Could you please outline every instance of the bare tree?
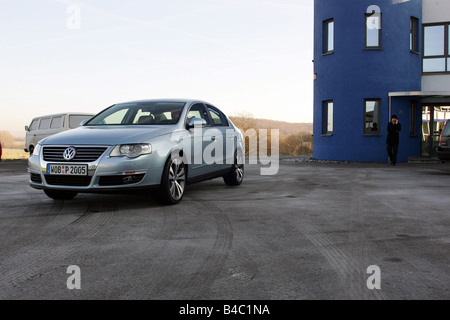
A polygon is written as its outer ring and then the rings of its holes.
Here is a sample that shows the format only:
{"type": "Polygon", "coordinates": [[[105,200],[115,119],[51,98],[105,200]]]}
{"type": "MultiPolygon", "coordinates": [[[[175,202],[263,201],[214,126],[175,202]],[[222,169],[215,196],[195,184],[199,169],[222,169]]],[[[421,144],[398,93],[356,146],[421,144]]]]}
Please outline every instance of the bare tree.
{"type": "MultiPolygon", "coordinates": [[[[231,121],[241,130],[244,135],[246,152],[247,157],[249,154],[249,149],[253,153],[259,152],[261,146],[258,144],[263,141],[267,141],[267,151],[267,155],[272,155],[271,147],[272,143],[271,142],[273,128],[264,128],[264,124],[267,124],[267,120],[255,119],[251,113],[246,112],[242,112],[238,114],[230,117],[231,121]],[[268,129],[266,130],[260,130],[262,129],[268,129]]],[[[279,155],[312,155],[312,147],[313,139],[311,133],[305,132],[301,132],[299,133],[291,134],[286,136],[280,133],[279,148],[279,155]]]]}
{"type": "Polygon", "coordinates": [[[251,113],[247,112],[241,112],[234,116],[231,116],[230,119],[234,124],[236,126],[243,132],[244,132],[250,129],[257,129],[256,119],[254,117],[251,113]]]}
{"type": "Polygon", "coordinates": [[[303,132],[304,133],[293,134],[282,138],[284,139],[280,139],[280,154],[285,155],[312,155],[313,139],[312,134],[303,132]]]}
{"type": "Polygon", "coordinates": [[[240,129],[244,136],[245,144],[245,155],[250,156],[250,150],[254,150],[256,153],[257,147],[257,142],[258,136],[256,120],[251,113],[245,112],[241,112],[235,116],[231,116],[230,119],[236,127],[240,129]]]}
{"type": "Polygon", "coordinates": [[[0,142],[2,143],[2,147],[5,148],[14,148],[15,143],[15,138],[12,134],[7,131],[0,131],[0,142]]]}

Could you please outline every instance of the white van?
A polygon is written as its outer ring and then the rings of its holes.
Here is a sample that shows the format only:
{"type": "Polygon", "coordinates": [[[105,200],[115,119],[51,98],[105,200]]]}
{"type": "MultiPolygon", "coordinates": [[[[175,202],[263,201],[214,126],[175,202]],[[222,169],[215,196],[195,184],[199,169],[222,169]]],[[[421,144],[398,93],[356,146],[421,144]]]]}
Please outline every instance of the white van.
{"type": "Polygon", "coordinates": [[[29,126],[25,126],[26,134],[26,145],[25,152],[33,152],[34,148],[39,141],[44,138],[57,133],[79,127],[84,120],[88,120],[94,116],[94,114],[82,113],[59,113],[61,114],[56,114],[38,117],[34,118],[29,126]]]}

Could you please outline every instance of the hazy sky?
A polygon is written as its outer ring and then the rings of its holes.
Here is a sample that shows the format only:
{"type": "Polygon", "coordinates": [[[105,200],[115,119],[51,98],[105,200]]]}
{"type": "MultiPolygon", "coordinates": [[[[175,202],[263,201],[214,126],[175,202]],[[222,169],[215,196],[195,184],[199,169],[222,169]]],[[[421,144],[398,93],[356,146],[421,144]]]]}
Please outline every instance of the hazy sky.
{"type": "Polygon", "coordinates": [[[220,108],[228,115],[235,115],[242,111],[250,112],[256,117],[294,122],[312,122],[313,102],[313,0],[116,0],[85,0],[81,1],[57,0],[0,0],[0,129],[24,134],[23,128],[34,116],[69,111],[97,112],[114,103],[147,98],[193,98],[206,100],[220,108]],[[81,13],[77,17],[76,8],[81,13]]]}

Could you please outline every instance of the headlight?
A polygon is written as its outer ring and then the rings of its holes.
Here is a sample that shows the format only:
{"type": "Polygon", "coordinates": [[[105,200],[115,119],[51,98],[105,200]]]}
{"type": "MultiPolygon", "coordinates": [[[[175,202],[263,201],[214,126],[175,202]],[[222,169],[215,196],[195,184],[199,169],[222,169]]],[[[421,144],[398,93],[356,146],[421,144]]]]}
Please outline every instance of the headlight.
{"type": "Polygon", "coordinates": [[[39,156],[41,148],[41,145],[38,143],[33,150],[33,153],[31,153],[35,156],[39,156]]]}
{"type": "Polygon", "coordinates": [[[116,145],[110,154],[111,157],[115,157],[126,156],[130,158],[135,158],[141,155],[148,154],[152,153],[152,149],[150,144],[126,144],[124,145],[116,145]]]}

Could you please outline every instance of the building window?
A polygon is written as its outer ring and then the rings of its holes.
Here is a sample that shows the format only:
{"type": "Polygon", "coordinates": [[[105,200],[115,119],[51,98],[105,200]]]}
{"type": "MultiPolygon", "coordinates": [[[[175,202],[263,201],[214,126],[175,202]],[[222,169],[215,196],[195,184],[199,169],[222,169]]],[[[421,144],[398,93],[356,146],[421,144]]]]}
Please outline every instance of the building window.
{"type": "Polygon", "coordinates": [[[333,134],[333,112],[334,104],[332,100],[328,100],[323,102],[323,110],[322,117],[323,121],[322,128],[322,134],[326,135],[330,135],[333,134]]]}
{"type": "Polygon", "coordinates": [[[424,25],[423,30],[424,45],[423,46],[423,73],[450,73],[450,23],[445,23],[441,24],[424,25]]]}
{"type": "Polygon", "coordinates": [[[381,99],[364,99],[364,135],[380,135],[380,113],[381,99]]]}
{"type": "Polygon", "coordinates": [[[382,27],[382,18],[381,13],[374,12],[376,13],[366,14],[365,17],[365,49],[381,49],[381,41],[382,35],[381,31],[382,27]]]}
{"type": "Polygon", "coordinates": [[[411,52],[418,53],[419,53],[419,34],[418,36],[419,30],[419,21],[417,18],[413,17],[411,17],[410,32],[410,48],[411,52]]]}
{"type": "Polygon", "coordinates": [[[332,19],[324,21],[323,26],[323,37],[324,41],[323,48],[323,53],[325,54],[332,53],[334,50],[334,21],[335,20],[332,19]]]}
{"type": "Polygon", "coordinates": [[[416,118],[417,106],[417,102],[415,101],[411,101],[410,110],[410,136],[414,137],[417,136],[416,127],[416,118]]]}

